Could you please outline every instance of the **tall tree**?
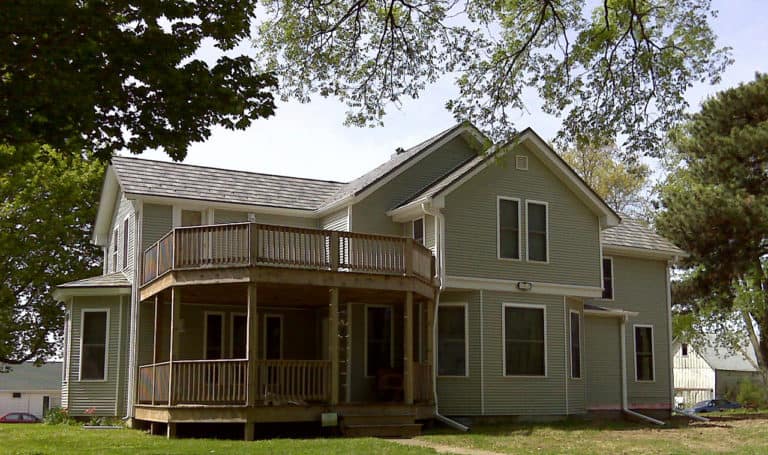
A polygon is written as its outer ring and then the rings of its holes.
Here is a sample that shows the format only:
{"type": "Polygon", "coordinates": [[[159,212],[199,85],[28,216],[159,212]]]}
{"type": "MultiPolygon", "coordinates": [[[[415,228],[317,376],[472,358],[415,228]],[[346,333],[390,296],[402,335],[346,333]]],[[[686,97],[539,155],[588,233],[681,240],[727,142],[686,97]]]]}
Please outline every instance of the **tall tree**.
{"type": "Polygon", "coordinates": [[[92,276],[100,263],[98,248],[89,243],[104,169],[102,161],[85,158],[81,155],[63,154],[48,147],[20,151],[0,144],[0,161],[9,160],[13,155],[21,153],[33,158],[0,174],[0,304],[0,362],[17,363],[31,359],[41,361],[55,354],[58,348],[63,322],[63,310],[50,294],[54,286],[64,281],[92,276]]]}
{"type": "MultiPolygon", "coordinates": [[[[0,143],[17,147],[17,159],[28,159],[30,155],[21,152],[35,149],[34,144],[47,144],[74,155],[91,149],[98,158],[107,159],[117,150],[126,149],[137,154],[149,148],[162,148],[175,160],[183,159],[190,143],[207,139],[217,124],[230,129],[244,129],[255,119],[272,115],[274,111],[272,91],[277,87],[273,74],[260,71],[251,57],[230,52],[210,65],[195,54],[204,45],[212,45],[223,51],[232,51],[239,42],[248,37],[256,6],[256,0],[185,1],[95,0],[2,0],[0,7],[0,143]]],[[[0,161],[0,170],[12,164],[0,161]]]]}
{"type": "Polygon", "coordinates": [[[614,144],[600,146],[590,144],[568,148],[561,156],[579,175],[583,180],[605,200],[607,204],[620,213],[636,217],[646,218],[649,211],[648,202],[648,179],[650,175],[650,170],[648,166],[635,160],[627,160],[622,157],[619,148],[614,144]]]}
{"type": "Polygon", "coordinates": [[[700,321],[698,326],[718,331],[727,338],[736,331],[734,338],[748,338],[754,350],[763,375],[768,381],[768,75],[758,74],[754,81],[722,92],[704,102],[700,112],[693,115],[683,129],[674,135],[675,153],[670,164],[671,172],[660,191],[662,210],[657,217],[657,228],[691,254],[684,264],[689,267],[685,279],[675,287],[676,310],[689,313],[700,321]]]}
{"type": "Polygon", "coordinates": [[[579,139],[611,139],[623,134],[631,151],[659,152],[667,129],[681,120],[687,106],[683,93],[695,82],[718,81],[722,69],[730,63],[729,50],[718,46],[708,20],[716,14],[709,0],[603,0],[593,7],[585,0],[519,0],[497,1],[421,0],[360,0],[349,2],[310,2],[294,0],[263,0],[267,15],[254,42],[263,62],[280,76],[282,95],[305,101],[313,94],[338,97],[349,106],[347,121],[352,124],[378,124],[389,105],[420,96],[426,85],[449,73],[455,75],[459,94],[446,105],[457,118],[475,122],[497,139],[507,138],[515,127],[509,112],[526,108],[522,97],[526,88],[535,88],[542,99],[544,112],[565,117],[559,143],[572,143],[579,139]]]}

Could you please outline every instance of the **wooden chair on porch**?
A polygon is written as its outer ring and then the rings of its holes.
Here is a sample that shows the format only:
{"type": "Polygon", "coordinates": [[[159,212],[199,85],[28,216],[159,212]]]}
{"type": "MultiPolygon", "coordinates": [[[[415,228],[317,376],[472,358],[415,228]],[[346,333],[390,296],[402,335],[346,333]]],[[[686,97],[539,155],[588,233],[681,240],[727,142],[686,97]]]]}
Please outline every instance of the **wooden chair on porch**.
{"type": "Polygon", "coordinates": [[[381,368],[377,370],[376,379],[376,396],[379,401],[400,402],[404,400],[404,380],[402,371],[389,368],[381,368]]]}

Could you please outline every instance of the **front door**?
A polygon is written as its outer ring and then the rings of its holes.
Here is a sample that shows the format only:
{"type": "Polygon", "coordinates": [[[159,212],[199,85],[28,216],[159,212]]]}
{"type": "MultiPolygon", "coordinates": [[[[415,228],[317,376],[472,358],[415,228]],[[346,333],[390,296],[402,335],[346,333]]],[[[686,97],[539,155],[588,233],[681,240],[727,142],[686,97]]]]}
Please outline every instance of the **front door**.
{"type": "Polygon", "coordinates": [[[283,359],[283,339],[282,335],[283,329],[283,320],[281,315],[272,315],[266,314],[264,322],[264,347],[265,359],[283,359]]]}

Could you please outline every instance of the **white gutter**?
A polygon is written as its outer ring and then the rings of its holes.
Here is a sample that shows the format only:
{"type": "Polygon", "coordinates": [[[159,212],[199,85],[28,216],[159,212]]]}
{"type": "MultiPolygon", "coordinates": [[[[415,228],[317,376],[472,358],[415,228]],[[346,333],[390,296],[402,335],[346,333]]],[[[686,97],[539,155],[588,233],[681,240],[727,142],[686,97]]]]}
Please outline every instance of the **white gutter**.
{"type": "Polygon", "coordinates": [[[665,425],[665,422],[653,418],[636,412],[630,409],[628,404],[626,354],[626,323],[628,318],[625,314],[620,321],[620,326],[621,362],[622,390],[622,411],[627,414],[632,416],[661,426],[665,425]]]}
{"type": "Polygon", "coordinates": [[[435,418],[441,422],[457,430],[464,432],[469,431],[469,427],[440,414],[437,389],[437,356],[435,355],[437,346],[437,323],[440,295],[445,285],[444,250],[444,218],[438,209],[434,214],[436,223],[440,225],[439,233],[441,238],[436,239],[439,265],[438,270],[439,288],[435,298],[432,332],[433,342],[433,351],[432,374],[433,396],[435,407],[435,418]]]}

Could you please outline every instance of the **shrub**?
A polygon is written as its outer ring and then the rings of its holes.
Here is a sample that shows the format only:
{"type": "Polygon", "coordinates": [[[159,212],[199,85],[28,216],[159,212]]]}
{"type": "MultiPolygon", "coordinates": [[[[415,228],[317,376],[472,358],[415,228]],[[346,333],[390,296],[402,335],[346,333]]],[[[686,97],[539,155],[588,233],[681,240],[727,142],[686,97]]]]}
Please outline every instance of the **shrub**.
{"type": "Polygon", "coordinates": [[[736,400],[744,406],[756,408],[766,406],[766,392],[760,385],[756,384],[750,379],[746,379],[739,382],[736,394],[736,400]]]}
{"type": "Polygon", "coordinates": [[[70,425],[77,424],[77,421],[69,415],[67,408],[56,407],[49,410],[44,418],[44,423],[51,425],[57,425],[61,424],[70,425]]]}

